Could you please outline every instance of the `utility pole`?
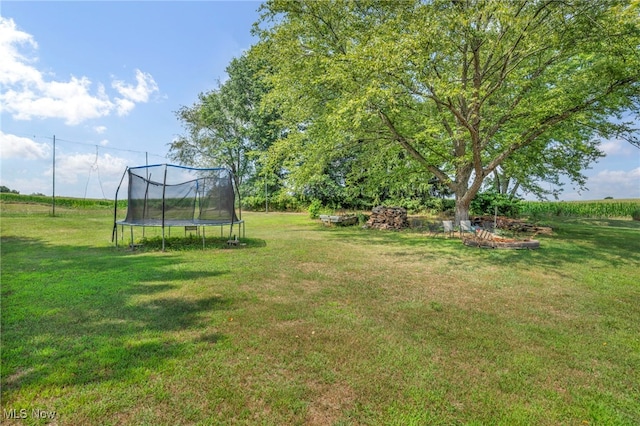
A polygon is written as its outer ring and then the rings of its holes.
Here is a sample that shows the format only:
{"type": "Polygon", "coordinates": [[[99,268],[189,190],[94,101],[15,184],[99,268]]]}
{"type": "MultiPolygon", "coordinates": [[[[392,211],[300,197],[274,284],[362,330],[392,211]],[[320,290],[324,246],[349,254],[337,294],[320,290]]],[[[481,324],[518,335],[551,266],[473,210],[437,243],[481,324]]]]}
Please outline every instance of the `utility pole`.
{"type": "Polygon", "coordinates": [[[56,167],[55,163],[56,157],[56,138],[54,134],[53,137],[53,175],[52,173],[53,178],[53,182],[52,203],[52,216],[56,217],[55,216],[55,171],[56,167]]]}
{"type": "Polygon", "coordinates": [[[265,213],[268,213],[268,191],[267,180],[266,173],[265,175],[265,213]]]}

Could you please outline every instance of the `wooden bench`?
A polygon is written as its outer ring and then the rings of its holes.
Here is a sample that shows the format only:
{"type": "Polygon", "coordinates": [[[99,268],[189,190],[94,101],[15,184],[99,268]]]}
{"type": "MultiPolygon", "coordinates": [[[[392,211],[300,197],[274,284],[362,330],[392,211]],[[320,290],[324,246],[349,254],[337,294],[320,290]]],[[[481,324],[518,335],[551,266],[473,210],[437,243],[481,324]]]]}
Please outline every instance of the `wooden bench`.
{"type": "Polygon", "coordinates": [[[184,227],[185,231],[185,237],[188,231],[189,232],[196,232],[196,235],[200,236],[199,235],[199,230],[198,226],[186,226],[184,227]]]}
{"type": "Polygon", "coordinates": [[[354,215],[320,215],[319,217],[324,225],[329,226],[333,224],[346,226],[350,225],[354,225],[358,223],[358,218],[354,215]]]}
{"type": "Polygon", "coordinates": [[[481,229],[481,230],[476,231],[476,237],[480,239],[487,240],[494,240],[495,236],[496,235],[490,232],[485,229],[481,229]]]}

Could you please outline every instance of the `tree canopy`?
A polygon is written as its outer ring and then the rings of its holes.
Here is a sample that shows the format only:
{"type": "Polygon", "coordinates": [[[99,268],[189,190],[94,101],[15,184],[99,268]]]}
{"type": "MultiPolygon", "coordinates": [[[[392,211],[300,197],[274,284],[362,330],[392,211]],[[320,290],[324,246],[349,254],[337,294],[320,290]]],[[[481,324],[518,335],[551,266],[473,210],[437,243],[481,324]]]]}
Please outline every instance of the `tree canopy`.
{"type": "Polygon", "coordinates": [[[199,94],[198,101],[191,106],[183,106],[175,113],[187,132],[180,136],[170,144],[170,154],[173,159],[187,165],[207,167],[216,166],[225,166],[231,170],[236,178],[238,186],[246,184],[245,180],[254,178],[260,165],[257,160],[261,152],[264,152],[279,135],[275,113],[266,112],[260,108],[261,100],[267,88],[260,76],[262,64],[244,55],[232,60],[227,68],[228,78],[224,83],[219,83],[218,88],[199,94]]]}
{"type": "Polygon", "coordinates": [[[640,2],[636,0],[507,1],[449,0],[387,2],[371,1],[300,1],[270,0],[264,5],[262,18],[255,28],[261,40],[251,53],[270,63],[270,89],[265,100],[280,109],[287,134],[270,148],[270,157],[284,161],[293,181],[304,181],[324,170],[337,159],[351,158],[348,176],[381,176],[391,170],[402,170],[401,177],[426,184],[435,178],[456,196],[456,220],[467,218],[470,203],[486,179],[500,170],[522,180],[554,179],[563,174],[579,184],[584,184],[583,168],[603,154],[598,149],[599,137],[623,137],[637,144],[637,129],[623,119],[625,113],[640,111],[640,2]]]}

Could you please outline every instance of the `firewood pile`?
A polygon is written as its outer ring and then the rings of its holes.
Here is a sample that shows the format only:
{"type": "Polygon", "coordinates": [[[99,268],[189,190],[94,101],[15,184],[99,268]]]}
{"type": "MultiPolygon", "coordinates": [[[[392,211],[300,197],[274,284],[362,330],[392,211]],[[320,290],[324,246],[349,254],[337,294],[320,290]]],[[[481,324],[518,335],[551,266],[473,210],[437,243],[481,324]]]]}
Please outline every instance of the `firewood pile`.
{"type": "Polygon", "coordinates": [[[390,207],[378,206],[373,208],[371,215],[365,226],[368,228],[387,230],[400,230],[409,227],[409,223],[406,209],[399,207],[390,207]]]}
{"type": "MultiPolygon", "coordinates": [[[[522,220],[504,217],[499,215],[496,219],[496,228],[518,233],[540,234],[551,235],[552,233],[552,228],[548,227],[542,227],[534,225],[522,220]]],[[[494,216],[479,216],[471,218],[472,225],[478,227],[487,228],[486,224],[493,226],[494,220],[494,216]]]]}

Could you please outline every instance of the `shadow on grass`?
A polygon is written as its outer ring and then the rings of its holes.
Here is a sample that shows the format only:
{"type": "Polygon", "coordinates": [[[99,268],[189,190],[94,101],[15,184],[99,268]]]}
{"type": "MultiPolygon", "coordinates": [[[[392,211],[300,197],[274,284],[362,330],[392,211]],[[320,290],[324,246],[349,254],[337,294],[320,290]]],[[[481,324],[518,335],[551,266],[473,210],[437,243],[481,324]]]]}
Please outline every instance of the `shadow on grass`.
{"type": "Polygon", "coordinates": [[[411,230],[397,231],[384,231],[358,228],[330,227],[319,228],[319,232],[329,234],[330,238],[353,242],[359,245],[369,245],[388,246],[392,249],[388,255],[409,258],[414,257],[419,261],[443,260],[454,265],[470,262],[480,262],[498,265],[506,263],[515,264],[523,268],[541,267],[560,270],[567,264],[573,264],[594,258],[616,266],[640,263],[640,222],[608,219],[566,219],[551,222],[550,226],[554,229],[553,236],[539,235],[534,238],[541,241],[540,249],[526,250],[489,249],[464,246],[459,237],[432,236],[411,230]],[[397,250],[403,247],[407,250],[397,250]]]}
{"type": "MultiPolygon", "coordinates": [[[[194,236],[189,236],[185,237],[166,237],[164,243],[165,251],[211,250],[232,248],[236,249],[253,248],[259,248],[266,247],[267,244],[265,240],[254,238],[241,238],[237,244],[228,244],[229,238],[210,237],[206,237],[203,245],[202,238],[194,236]]],[[[163,246],[162,237],[153,237],[142,239],[135,249],[138,251],[161,251],[163,246]]],[[[129,245],[123,248],[129,250],[129,245]]]]}
{"type": "Polygon", "coordinates": [[[200,333],[204,313],[232,310],[234,302],[217,294],[195,299],[163,294],[180,288],[183,282],[207,279],[208,286],[216,276],[230,274],[231,270],[197,271],[175,268],[177,259],[173,255],[153,256],[132,256],[128,253],[110,248],[90,248],[50,245],[37,239],[23,238],[2,238],[2,247],[2,389],[3,394],[25,387],[65,386],[112,380],[127,380],[159,370],[169,359],[184,355],[185,346],[200,341],[212,344],[225,340],[225,336],[213,333],[202,337],[188,337],[200,333]]]}

